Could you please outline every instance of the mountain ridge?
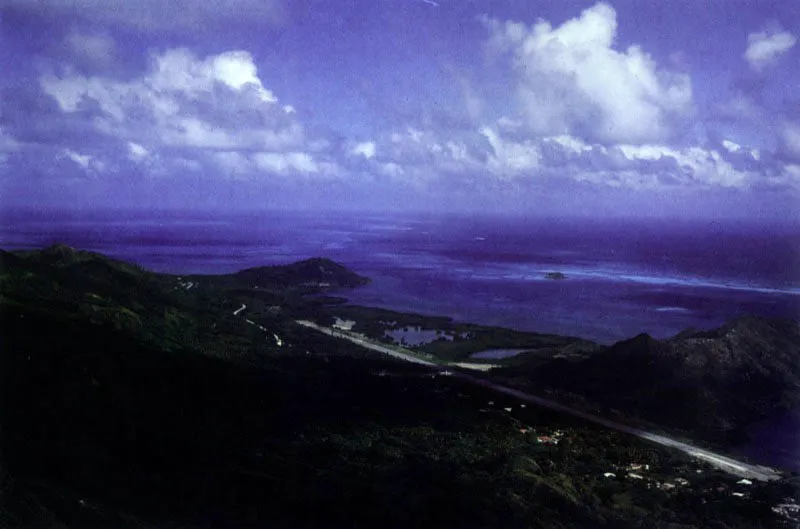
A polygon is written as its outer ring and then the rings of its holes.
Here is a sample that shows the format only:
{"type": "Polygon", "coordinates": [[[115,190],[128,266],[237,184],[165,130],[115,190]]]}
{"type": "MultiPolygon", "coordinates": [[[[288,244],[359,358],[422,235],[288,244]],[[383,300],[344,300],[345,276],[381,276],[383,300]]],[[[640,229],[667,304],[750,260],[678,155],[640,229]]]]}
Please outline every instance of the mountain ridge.
{"type": "MultiPolygon", "coordinates": [[[[742,316],[708,331],[687,331],[672,338],[659,340],[643,333],[630,339],[617,342],[579,361],[555,361],[535,369],[520,368],[525,374],[524,385],[547,387],[574,394],[605,407],[667,427],[691,432],[698,438],[723,446],[735,444],[746,438],[747,426],[774,414],[800,407],[800,322],[754,316],[742,316]]],[[[502,368],[503,376],[520,376],[507,368],[502,368]]]]}

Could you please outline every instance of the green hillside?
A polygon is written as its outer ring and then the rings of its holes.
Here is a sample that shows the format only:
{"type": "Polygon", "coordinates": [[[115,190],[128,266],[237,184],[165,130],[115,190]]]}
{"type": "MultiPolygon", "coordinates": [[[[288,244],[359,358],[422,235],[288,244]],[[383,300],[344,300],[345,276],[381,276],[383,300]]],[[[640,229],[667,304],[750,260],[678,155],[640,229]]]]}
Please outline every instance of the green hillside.
{"type": "Polygon", "coordinates": [[[157,274],[99,255],[59,246],[36,252],[0,253],[0,320],[2,327],[2,443],[0,447],[0,527],[277,527],[281,528],[474,527],[775,527],[779,520],[770,507],[794,491],[790,482],[756,483],[746,489],[746,500],[732,495],[737,479],[645,442],[531,407],[452,377],[435,376],[424,367],[399,362],[294,324],[295,317],[331,318],[336,299],[306,296],[327,292],[329,285],[355,286],[364,280],[336,264],[320,260],[228,276],[174,276],[157,274]],[[626,478],[631,463],[650,465],[644,480],[626,478]],[[687,485],[674,486],[677,478],[686,479],[687,485]],[[544,435],[560,442],[539,442],[544,435]]]}

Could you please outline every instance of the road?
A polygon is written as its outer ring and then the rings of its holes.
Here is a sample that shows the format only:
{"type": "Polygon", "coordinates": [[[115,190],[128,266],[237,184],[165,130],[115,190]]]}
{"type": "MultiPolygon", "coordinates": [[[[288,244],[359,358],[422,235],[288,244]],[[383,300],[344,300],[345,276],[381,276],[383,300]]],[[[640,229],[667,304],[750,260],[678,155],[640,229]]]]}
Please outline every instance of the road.
{"type": "MultiPolygon", "coordinates": [[[[571,408],[562,404],[458,371],[447,371],[450,375],[479,386],[514,397],[523,401],[566,414],[628,434],[635,436],[653,443],[679,450],[695,458],[733,475],[753,480],[766,481],[776,480],[782,478],[776,470],[763,466],[753,465],[659,434],[653,433],[571,408]]],[[[445,366],[419,358],[411,354],[405,353],[353,334],[327,328],[305,320],[297,320],[298,324],[313,329],[331,336],[348,340],[367,349],[382,353],[402,360],[428,366],[437,371],[445,371],[445,366]]]]}
{"type": "Polygon", "coordinates": [[[311,328],[331,336],[346,339],[363,347],[378,352],[406,361],[437,368],[442,367],[435,363],[424,360],[410,354],[406,354],[378,343],[347,333],[318,325],[310,321],[304,320],[297,320],[296,323],[306,327],[311,328]]]}

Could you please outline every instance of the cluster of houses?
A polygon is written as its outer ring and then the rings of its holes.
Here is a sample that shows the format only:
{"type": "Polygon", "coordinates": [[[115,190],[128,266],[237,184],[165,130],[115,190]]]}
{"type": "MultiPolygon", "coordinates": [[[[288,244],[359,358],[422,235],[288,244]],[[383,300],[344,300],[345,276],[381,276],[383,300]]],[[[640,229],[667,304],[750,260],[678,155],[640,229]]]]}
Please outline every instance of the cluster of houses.
{"type": "Polygon", "coordinates": [[[656,487],[654,488],[667,491],[674,489],[678,487],[684,487],[689,485],[689,481],[683,478],[678,477],[671,481],[666,481],[662,482],[660,481],[656,481],[653,483],[648,483],[648,488],[656,487]]]}
{"type": "MultiPolygon", "coordinates": [[[[628,470],[626,477],[635,481],[646,481],[646,486],[648,489],[655,488],[659,490],[669,491],[681,487],[689,486],[689,481],[684,478],[679,477],[675,478],[671,481],[662,481],[646,479],[643,472],[650,470],[650,465],[646,464],[632,463],[624,470],[628,470]]],[[[606,478],[617,478],[616,474],[612,472],[607,472],[602,475],[606,478]]]]}
{"type": "Polygon", "coordinates": [[[778,504],[772,507],[772,511],[790,521],[795,522],[800,522],[800,504],[797,504],[795,499],[789,498],[785,498],[784,503],[778,504]]]}
{"type": "MultiPolygon", "coordinates": [[[[715,492],[722,493],[727,492],[731,489],[725,484],[721,484],[714,487],[704,489],[704,492],[715,492]]],[[[749,493],[745,491],[741,490],[734,490],[730,492],[732,496],[742,498],[748,497],[749,493]]],[[[736,482],[737,485],[746,486],[750,486],[754,483],[752,481],[744,478],[736,482]]]]}
{"type": "Polygon", "coordinates": [[[551,445],[557,445],[563,437],[564,433],[560,430],[556,430],[550,435],[540,435],[536,437],[536,441],[540,444],[551,445]]]}
{"type": "MultiPolygon", "coordinates": [[[[661,481],[646,479],[643,474],[650,470],[650,464],[633,462],[622,469],[626,472],[626,478],[636,481],[646,481],[648,489],[654,487],[660,490],[671,490],[680,487],[689,485],[689,481],[684,478],[678,477],[671,481],[661,481]]],[[[613,472],[606,472],[602,475],[606,478],[615,479],[618,475],[613,472]]]]}
{"type": "MultiPolygon", "coordinates": [[[[629,478],[635,480],[644,480],[644,476],[639,472],[651,470],[649,464],[634,463],[630,463],[624,470],[628,471],[626,475],[629,478]]],[[[606,472],[602,475],[606,478],[610,478],[612,479],[617,477],[617,474],[613,472],[606,472]]],[[[649,482],[648,485],[649,488],[649,482]]]]}
{"type": "MultiPolygon", "coordinates": [[[[646,481],[648,489],[653,488],[660,490],[668,491],[681,487],[687,487],[691,483],[685,478],[681,477],[677,477],[669,481],[662,481],[647,479],[643,474],[651,469],[649,464],[631,463],[623,469],[627,471],[626,477],[635,481],[646,481]]],[[[727,485],[722,484],[712,489],[705,489],[705,492],[725,492],[729,490],[727,485]]],[[[731,496],[742,498],[748,497],[748,493],[743,490],[735,490],[731,492],[731,496]]],[[[784,504],[788,505],[787,512],[793,511],[800,517],[800,505],[792,504],[784,504]]],[[[743,478],[736,482],[736,484],[745,487],[753,485],[753,481],[743,478]]],[[[617,474],[613,472],[606,472],[602,475],[606,478],[615,479],[617,474]]]]}
{"type": "MultiPolygon", "coordinates": [[[[564,432],[560,430],[555,430],[549,435],[544,434],[542,435],[537,435],[535,439],[538,444],[551,445],[558,445],[560,441],[564,436],[564,432]]],[[[519,432],[522,434],[536,433],[534,429],[527,427],[519,428],[519,432]]]]}
{"type": "Polygon", "coordinates": [[[196,286],[199,284],[192,281],[183,281],[183,277],[178,277],[177,280],[178,280],[178,284],[179,286],[174,287],[173,290],[177,290],[178,288],[182,288],[187,291],[196,286]]]}
{"type": "MultiPolygon", "coordinates": [[[[538,444],[551,445],[558,445],[560,441],[564,438],[565,433],[561,430],[556,430],[549,434],[536,435],[535,439],[538,444]]],[[[522,434],[536,434],[536,429],[528,426],[522,426],[517,430],[522,434]]],[[[514,409],[511,407],[506,407],[502,409],[507,413],[511,413],[514,409]]],[[[494,406],[495,402],[493,401],[488,401],[487,406],[494,406]]],[[[518,406],[523,409],[527,407],[524,403],[518,406]]],[[[486,412],[489,410],[482,407],[479,411],[486,412]]]]}
{"type": "Polygon", "coordinates": [[[647,464],[635,463],[631,463],[628,467],[629,472],[627,473],[627,477],[637,480],[642,480],[645,478],[639,472],[645,471],[649,471],[651,465],[647,464]]]}

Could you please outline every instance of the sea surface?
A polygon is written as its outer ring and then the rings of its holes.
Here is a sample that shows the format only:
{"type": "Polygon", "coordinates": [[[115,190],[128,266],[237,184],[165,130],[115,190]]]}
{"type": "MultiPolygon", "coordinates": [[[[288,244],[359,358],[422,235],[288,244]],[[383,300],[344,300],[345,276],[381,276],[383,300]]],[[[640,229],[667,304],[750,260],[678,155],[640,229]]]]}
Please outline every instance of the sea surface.
{"type": "Polygon", "coordinates": [[[455,216],[404,217],[399,215],[270,213],[241,215],[159,212],[142,213],[128,212],[55,213],[4,211],[0,225],[0,249],[38,248],[57,242],[135,262],[151,270],[174,273],[224,273],[261,265],[291,262],[316,255],[331,258],[374,280],[369,286],[340,293],[356,303],[435,315],[446,315],[463,321],[501,325],[518,329],[578,336],[609,344],[645,332],[662,339],[690,327],[709,329],[743,313],[791,318],[800,316],[800,226],[709,222],[526,219],[455,216]],[[565,280],[545,279],[546,272],[563,272],[565,280]]]}
{"type": "MultiPolygon", "coordinates": [[[[709,329],[744,314],[800,318],[800,226],[795,224],[716,221],[557,219],[438,215],[268,213],[246,214],[99,211],[79,213],[3,210],[0,225],[0,249],[38,248],[58,242],[135,262],[151,270],[178,274],[233,272],[247,267],[290,262],[314,256],[329,257],[372,279],[368,286],[339,293],[355,303],[426,314],[449,316],[463,321],[588,338],[606,344],[645,332],[659,338],[670,337],[689,327],[709,329]],[[562,272],[565,280],[545,279],[547,272],[562,272]]],[[[798,421],[787,419],[784,423],[798,428],[798,421]]]]}

